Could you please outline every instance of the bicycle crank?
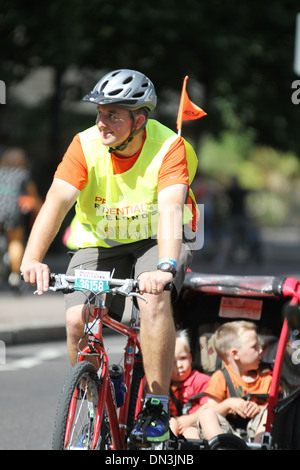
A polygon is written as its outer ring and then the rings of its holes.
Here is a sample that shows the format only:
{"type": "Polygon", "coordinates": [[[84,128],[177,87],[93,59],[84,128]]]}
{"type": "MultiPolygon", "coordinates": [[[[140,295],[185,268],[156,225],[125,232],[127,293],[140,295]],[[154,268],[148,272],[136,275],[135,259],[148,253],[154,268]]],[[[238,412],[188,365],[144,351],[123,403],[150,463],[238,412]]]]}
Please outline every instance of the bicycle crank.
{"type": "Polygon", "coordinates": [[[168,441],[158,442],[147,442],[139,441],[130,437],[129,437],[127,442],[127,446],[128,450],[155,450],[153,451],[167,450],[168,448],[168,441]]]}

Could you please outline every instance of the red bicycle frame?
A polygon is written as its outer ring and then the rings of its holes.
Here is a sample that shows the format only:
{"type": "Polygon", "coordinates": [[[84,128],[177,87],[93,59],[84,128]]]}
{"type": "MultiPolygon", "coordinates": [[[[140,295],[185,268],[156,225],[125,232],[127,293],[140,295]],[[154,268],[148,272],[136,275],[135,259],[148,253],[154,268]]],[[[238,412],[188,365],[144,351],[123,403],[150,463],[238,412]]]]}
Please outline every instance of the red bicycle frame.
{"type": "MultiPolygon", "coordinates": [[[[112,440],[112,450],[122,450],[126,449],[125,435],[126,433],[128,413],[135,356],[136,350],[140,350],[140,344],[138,338],[138,328],[135,323],[129,327],[119,322],[108,316],[103,298],[98,298],[94,308],[93,338],[85,348],[79,353],[78,362],[86,360],[86,356],[92,356],[97,359],[98,367],[98,376],[101,381],[101,392],[99,393],[95,424],[92,446],[94,450],[97,444],[101,427],[105,404],[111,428],[112,440]],[[124,383],[126,392],[124,404],[119,410],[119,417],[114,392],[114,387],[109,374],[109,364],[104,345],[102,328],[103,324],[107,326],[111,329],[127,337],[127,340],[124,359],[124,383]]],[[[69,434],[74,418],[76,398],[75,393],[71,401],[66,432],[65,441],[68,442],[69,434]]]]}
{"type": "Polygon", "coordinates": [[[272,426],[274,418],[274,413],[273,409],[278,402],[278,398],[281,376],[282,369],[285,352],[290,333],[288,326],[287,319],[285,319],[282,328],[280,336],[276,353],[273,371],[272,378],[271,386],[269,396],[268,407],[268,411],[266,425],[266,432],[272,434],[272,426]]]}
{"type": "MultiPolygon", "coordinates": [[[[280,384],[282,368],[286,349],[290,334],[287,318],[285,318],[283,324],[279,340],[275,358],[271,387],[269,396],[268,411],[266,426],[266,431],[271,434],[274,417],[274,408],[278,402],[278,396],[280,384]]],[[[290,304],[291,306],[300,304],[300,282],[292,277],[288,277],[283,284],[282,291],[283,295],[287,297],[291,297],[290,304]]]]}

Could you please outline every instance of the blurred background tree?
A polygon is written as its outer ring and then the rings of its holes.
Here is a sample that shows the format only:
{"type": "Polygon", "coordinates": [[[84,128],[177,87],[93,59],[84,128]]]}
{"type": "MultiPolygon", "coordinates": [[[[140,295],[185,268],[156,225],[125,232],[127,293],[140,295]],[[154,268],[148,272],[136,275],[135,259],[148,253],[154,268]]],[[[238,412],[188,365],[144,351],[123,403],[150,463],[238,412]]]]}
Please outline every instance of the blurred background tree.
{"type": "MultiPolygon", "coordinates": [[[[291,102],[292,83],[296,78],[293,67],[296,16],[298,8],[294,0],[283,0],[243,2],[236,0],[201,2],[194,0],[175,2],[171,0],[146,2],[113,0],[46,0],[42,2],[31,0],[2,0],[0,17],[1,57],[1,77],[7,85],[6,105],[1,107],[0,124],[0,150],[11,145],[21,145],[29,152],[34,174],[43,195],[47,192],[54,171],[70,141],[77,132],[94,123],[94,107],[80,101],[104,72],[120,67],[139,69],[150,77],[156,86],[159,102],[155,116],[175,130],[180,94],[184,76],[189,74],[188,91],[190,98],[207,112],[208,116],[200,121],[184,123],[183,136],[194,143],[200,160],[200,170],[217,179],[221,172],[237,175],[247,187],[266,190],[267,175],[271,165],[278,164],[278,170],[282,175],[281,159],[298,161],[300,146],[298,135],[298,107],[291,102]],[[278,157],[266,159],[270,153],[278,157]],[[262,164],[262,157],[269,164],[262,164]]],[[[289,164],[289,177],[299,177],[299,164],[289,164]]]]}

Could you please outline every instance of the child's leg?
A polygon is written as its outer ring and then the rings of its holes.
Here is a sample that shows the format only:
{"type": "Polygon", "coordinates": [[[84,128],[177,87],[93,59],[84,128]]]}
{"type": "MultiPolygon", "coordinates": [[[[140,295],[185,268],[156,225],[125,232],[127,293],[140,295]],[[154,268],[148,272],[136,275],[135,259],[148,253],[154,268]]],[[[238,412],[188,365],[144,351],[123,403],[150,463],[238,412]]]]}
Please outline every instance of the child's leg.
{"type": "Polygon", "coordinates": [[[200,439],[200,436],[198,428],[195,426],[190,426],[184,430],[183,435],[186,439],[200,439]]]}
{"type": "Polygon", "coordinates": [[[205,408],[199,413],[198,422],[200,427],[203,431],[205,439],[209,440],[213,438],[215,436],[223,433],[223,431],[220,425],[218,417],[215,411],[211,408],[205,408]]]}
{"type": "Polygon", "coordinates": [[[169,421],[169,426],[171,430],[175,436],[178,436],[179,432],[178,434],[178,427],[176,418],[172,416],[169,421]]]}
{"type": "Polygon", "coordinates": [[[267,408],[266,408],[263,413],[259,424],[256,430],[255,436],[253,442],[257,443],[261,443],[261,441],[262,437],[265,432],[265,428],[267,419],[267,408]]]}

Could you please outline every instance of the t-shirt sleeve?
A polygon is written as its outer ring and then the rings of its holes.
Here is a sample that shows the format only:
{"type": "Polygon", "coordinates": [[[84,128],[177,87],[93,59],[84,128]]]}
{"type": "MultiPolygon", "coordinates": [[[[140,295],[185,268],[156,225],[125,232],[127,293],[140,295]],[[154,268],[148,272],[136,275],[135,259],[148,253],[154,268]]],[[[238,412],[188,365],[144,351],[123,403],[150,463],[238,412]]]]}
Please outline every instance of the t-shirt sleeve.
{"type": "Polygon", "coordinates": [[[82,148],[79,136],[77,134],[72,141],[65,154],[54,175],[55,178],[61,179],[71,184],[81,191],[84,188],[88,175],[86,162],[82,148]]]}
{"type": "Polygon", "coordinates": [[[228,398],[228,391],[226,381],[224,375],[221,370],[217,370],[211,377],[208,386],[205,390],[205,393],[213,398],[214,398],[219,401],[223,401],[224,399],[228,398]]]}
{"type": "MultiPolygon", "coordinates": [[[[193,395],[201,394],[204,393],[208,385],[210,378],[208,375],[195,371],[194,381],[193,386],[193,395]]],[[[207,403],[207,396],[204,396],[199,398],[193,402],[193,405],[189,411],[189,414],[195,412],[198,408],[206,403],[207,403]]]]}
{"type": "Polygon", "coordinates": [[[158,192],[167,187],[176,184],[185,184],[189,187],[189,174],[187,165],[186,152],[185,146],[182,138],[178,137],[173,143],[164,158],[159,172],[158,179],[158,192]]]}

